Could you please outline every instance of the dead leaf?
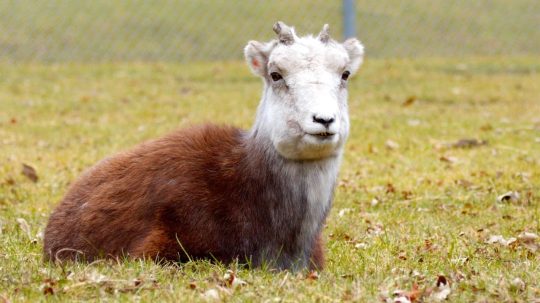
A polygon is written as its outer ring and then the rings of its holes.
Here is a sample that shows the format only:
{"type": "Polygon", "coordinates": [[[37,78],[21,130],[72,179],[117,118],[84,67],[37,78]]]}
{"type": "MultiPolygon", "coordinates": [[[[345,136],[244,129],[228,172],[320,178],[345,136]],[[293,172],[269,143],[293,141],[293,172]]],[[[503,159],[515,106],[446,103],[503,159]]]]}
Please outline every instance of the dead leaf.
{"type": "Polygon", "coordinates": [[[44,295],[54,295],[55,293],[54,287],[57,285],[57,281],[51,278],[45,278],[41,287],[41,290],[44,295]]]}
{"type": "Polygon", "coordinates": [[[451,144],[450,146],[454,148],[470,148],[482,146],[488,144],[488,141],[484,140],[472,139],[461,139],[456,142],[451,144]]]}
{"type": "Polygon", "coordinates": [[[519,238],[520,242],[528,243],[535,242],[539,239],[539,236],[536,234],[529,232],[523,232],[519,235],[518,236],[518,240],[519,238]]]}
{"type": "Polygon", "coordinates": [[[379,150],[374,146],[371,144],[369,144],[368,147],[368,152],[373,154],[377,154],[379,150]]]}
{"type": "Polygon", "coordinates": [[[421,121],[416,119],[409,119],[407,122],[408,125],[411,126],[417,126],[421,124],[421,121]]]}
{"type": "Polygon", "coordinates": [[[397,290],[393,292],[394,300],[393,302],[400,302],[398,303],[407,302],[411,303],[413,302],[417,302],[417,300],[419,300],[423,293],[419,288],[418,284],[414,283],[411,290],[410,291],[398,290],[397,290]]]}
{"type": "Polygon", "coordinates": [[[11,302],[5,295],[1,294],[0,295],[0,303],[9,303],[11,302]]]}
{"type": "Polygon", "coordinates": [[[213,288],[204,292],[202,295],[203,298],[208,301],[216,301],[220,300],[220,295],[218,290],[214,288],[213,288]]]}
{"type": "Polygon", "coordinates": [[[433,301],[438,302],[446,300],[451,292],[450,284],[446,277],[443,275],[438,275],[436,283],[436,287],[432,289],[429,290],[429,296],[427,301],[433,301]]]}
{"type": "Polygon", "coordinates": [[[409,96],[402,104],[402,106],[407,107],[412,105],[416,102],[417,98],[416,96],[412,95],[413,96],[409,96]]]}
{"type": "Polygon", "coordinates": [[[43,294],[46,295],[54,295],[54,289],[52,287],[48,286],[44,286],[42,289],[43,294]]]}
{"type": "Polygon", "coordinates": [[[345,209],[341,209],[338,213],[338,216],[341,217],[342,217],[347,214],[353,211],[352,210],[351,208],[343,208],[345,209]]]}
{"type": "Polygon", "coordinates": [[[91,272],[87,274],[83,277],[83,281],[87,281],[91,283],[95,283],[97,284],[108,281],[108,278],[104,275],[103,275],[96,271],[91,271],[91,272]]]}
{"type": "Polygon", "coordinates": [[[473,186],[475,184],[465,179],[458,179],[460,180],[456,180],[455,183],[460,186],[465,188],[469,188],[473,186]]]}
{"type": "Polygon", "coordinates": [[[399,144],[394,141],[389,139],[385,143],[386,148],[390,150],[395,150],[399,148],[399,144]]]}
{"type": "Polygon", "coordinates": [[[518,277],[517,277],[511,281],[511,286],[514,290],[523,291],[525,290],[526,286],[525,282],[521,279],[518,277]]]}
{"type": "Polygon", "coordinates": [[[39,178],[34,168],[31,166],[23,163],[22,166],[22,174],[24,175],[33,182],[37,182],[39,178]]]}
{"type": "Polygon", "coordinates": [[[490,131],[494,129],[494,127],[490,124],[485,124],[481,126],[480,129],[482,131],[490,131]]]}
{"type": "Polygon", "coordinates": [[[395,193],[396,191],[396,189],[392,183],[387,183],[386,188],[386,192],[387,194],[391,193],[395,193]]]}
{"type": "Polygon", "coordinates": [[[236,273],[231,270],[227,270],[223,278],[225,281],[227,286],[233,288],[235,288],[247,285],[247,282],[244,281],[236,277],[236,273]]]}
{"type": "Polygon", "coordinates": [[[500,244],[504,246],[508,246],[512,244],[517,241],[517,239],[513,237],[506,239],[501,235],[493,235],[489,237],[489,239],[484,243],[491,244],[500,244]]]}
{"type": "Polygon", "coordinates": [[[397,303],[411,303],[411,300],[409,299],[405,296],[397,296],[397,297],[393,299],[395,300],[392,302],[397,303]]]}
{"type": "Polygon", "coordinates": [[[512,191],[510,191],[506,193],[497,197],[497,202],[501,203],[504,202],[518,202],[520,198],[520,196],[518,192],[512,191]]]}
{"type": "Polygon", "coordinates": [[[383,232],[385,232],[382,225],[380,224],[374,224],[367,227],[366,231],[369,236],[378,236],[385,233],[383,232]]]}
{"type": "Polygon", "coordinates": [[[518,240],[519,244],[523,246],[529,250],[534,253],[540,249],[540,243],[538,243],[539,237],[539,236],[533,233],[529,232],[523,232],[519,235],[518,236],[518,240]]]}
{"type": "Polygon", "coordinates": [[[15,180],[12,178],[7,178],[4,183],[5,183],[5,184],[10,186],[15,185],[15,180]]]}
{"type": "Polygon", "coordinates": [[[355,246],[355,248],[360,249],[365,249],[369,246],[365,243],[361,242],[360,243],[356,243],[355,246]]]}
{"type": "Polygon", "coordinates": [[[309,280],[313,280],[311,281],[317,280],[319,279],[319,275],[317,271],[311,271],[307,274],[306,279],[309,280]]]}
{"type": "Polygon", "coordinates": [[[458,162],[459,161],[457,157],[450,156],[444,155],[440,157],[440,159],[442,162],[451,163],[449,164],[454,164],[458,162]]]}
{"type": "Polygon", "coordinates": [[[434,301],[438,302],[446,300],[451,292],[451,289],[449,285],[445,284],[438,287],[436,288],[431,295],[431,299],[432,297],[434,301]]]}
{"type": "Polygon", "coordinates": [[[32,240],[31,229],[29,225],[25,219],[23,218],[17,218],[16,220],[19,225],[19,226],[23,232],[27,235],[30,240],[32,240]]]}

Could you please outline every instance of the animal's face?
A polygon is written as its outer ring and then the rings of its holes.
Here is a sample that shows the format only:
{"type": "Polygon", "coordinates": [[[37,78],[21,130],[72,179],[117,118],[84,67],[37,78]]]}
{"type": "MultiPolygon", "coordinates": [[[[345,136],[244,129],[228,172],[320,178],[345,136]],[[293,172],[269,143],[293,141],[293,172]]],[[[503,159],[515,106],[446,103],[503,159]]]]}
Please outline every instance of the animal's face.
{"type": "Polygon", "coordinates": [[[285,158],[300,160],[319,159],[337,155],[348,136],[349,126],[347,99],[347,79],[358,70],[363,58],[363,46],[355,39],[351,39],[342,44],[329,39],[326,26],[318,37],[297,37],[292,29],[281,23],[276,23],[279,40],[266,43],[251,41],[245,49],[246,58],[253,71],[265,80],[265,91],[258,113],[256,127],[269,136],[276,150],[285,158]]]}

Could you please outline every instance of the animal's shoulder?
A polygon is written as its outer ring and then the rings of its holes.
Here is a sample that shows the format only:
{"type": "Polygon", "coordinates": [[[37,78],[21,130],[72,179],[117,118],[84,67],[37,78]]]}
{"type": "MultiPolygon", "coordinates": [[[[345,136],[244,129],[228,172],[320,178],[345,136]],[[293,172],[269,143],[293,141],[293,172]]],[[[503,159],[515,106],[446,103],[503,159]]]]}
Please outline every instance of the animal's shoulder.
{"type": "Polygon", "coordinates": [[[241,144],[242,130],[234,127],[207,124],[194,126],[174,131],[162,137],[139,144],[133,148],[103,159],[84,173],[79,179],[81,183],[93,187],[111,180],[121,180],[125,181],[134,180],[138,183],[141,178],[162,174],[173,174],[177,171],[189,171],[198,170],[204,166],[212,166],[229,158],[231,154],[239,154],[238,150],[243,150],[241,144]]]}
{"type": "Polygon", "coordinates": [[[197,162],[211,160],[215,158],[227,157],[233,153],[237,152],[243,148],[242,143],[242,130],[231,126],[223,126],[211,124],[206,124],[186,128],[175,131],[158,139],[146,142],[127,153],[131,157],[160,162],[167,159],[172,160],[187,160],[197,162]]]}
{"type": "Polygon", "coordinates": [[[201,125],[193,126],[175,131],[165,136],[154,141],[149,142],[143,146],[149,147],[153,144],[175,147],[197,148],[202,150],[206,150],[218,147],[219,148],[227,148],[239,144],[241,139],[242,132],[243,131],[235,127],[224,125],[205,124],[201,125]]]}

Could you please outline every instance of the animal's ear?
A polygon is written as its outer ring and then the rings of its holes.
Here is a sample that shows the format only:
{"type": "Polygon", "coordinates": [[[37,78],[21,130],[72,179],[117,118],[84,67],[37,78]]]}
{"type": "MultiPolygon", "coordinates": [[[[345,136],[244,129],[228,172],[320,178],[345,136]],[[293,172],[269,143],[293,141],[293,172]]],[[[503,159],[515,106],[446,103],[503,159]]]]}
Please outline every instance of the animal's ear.
{"type": "Polygon", "coordinates": [[[363,62],[364,54],[364,46],[360,42],[360,41],[355,38],[351,38],[346,40],[343,44],[343,46],[347,52],[349,56],[349,62],[347,66],[350,73],[353,74],[357,71],[363,62]]]}
{"type": "Polygon", "coordinates": [[[255,74],[264,77],[267,73],[267,69],[268,59],[271,51],[277,42],[274,41],[265,43],[254,41],[249,41],[247,45],[244,50],[244,54],[248,65],[255,74]]]}

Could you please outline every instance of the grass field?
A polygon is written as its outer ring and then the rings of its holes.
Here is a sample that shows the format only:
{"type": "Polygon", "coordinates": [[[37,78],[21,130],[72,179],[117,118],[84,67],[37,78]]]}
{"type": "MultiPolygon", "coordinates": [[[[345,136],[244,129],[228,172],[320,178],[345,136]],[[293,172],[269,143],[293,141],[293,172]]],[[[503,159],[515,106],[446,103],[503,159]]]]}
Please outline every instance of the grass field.
{"type": "Polygon", "coordinates": [[[502,235],[506,240],[524,233],[540,234],[540,59],[536,57],[507,59],[489,58],[430,60],[369,60],[350,84],[350,110],[352,127],[333,208],[324,233],[327,243],[328,267],[316,276],[305,273],[275,272],[259,269],[249,270],[230,265],[214,265],[204,262],[159,266],[150,262],[128,261],[56,266],[42,262],[42,234],[49,214],[77,175],[101,158],[177,128],[208,121],[250,127],[260,94],[261,84],[241,62],[182,65],[164,64],[66,65],[2,65],[0,81],[0,302],[85,300],[163,302],[212,300],[214,296],[229,302],[363,301],[394,300],[394,291],[403,290],[405,296],[418,301],[434,301],[444,288],[434,288],[445,278],[449,286],[448,300],[455,302],[540,302],[540,240],[521,238],[510,244],[490,243],[490,236],[502,235]],[[236,288],[228,286],[227,269],[248,284],[236,288]],[[38,178],[37,183],[21,173],[23,164],[34,167],[38,178]],[[517,191],[521,198],[498,203],[496,197],[510,191],[517,191]],[[486,140],[458,143],[462,139],[486,140]]]}
{"type": "MultiPolygon", "coordinates": [[[[202,0],[57,1],[18,0],[14,1],[0,1],[0,60],[34,60],[40,62],[68,62],[144,60],[176,62],[181,61],[220,59],[241,59],[243,47],[249,39],[269,39],[274,37],[271,27],[274,22],[281,20],[295,26],[301,34],[318,32],[324,23],[330,23],[332,36],[342,39],[342,8],[340,0],[248,1],[202,0]]],[[[417,57],[477,55],[528,55],[540,53],[540,35],[539,24],[540,0],[511,0],[468,1],[396,0],[378,1],[356,0],[357,32],[371,57],[417,57]]]]}

